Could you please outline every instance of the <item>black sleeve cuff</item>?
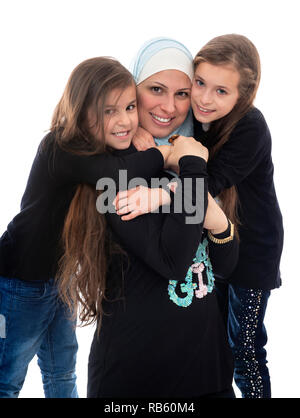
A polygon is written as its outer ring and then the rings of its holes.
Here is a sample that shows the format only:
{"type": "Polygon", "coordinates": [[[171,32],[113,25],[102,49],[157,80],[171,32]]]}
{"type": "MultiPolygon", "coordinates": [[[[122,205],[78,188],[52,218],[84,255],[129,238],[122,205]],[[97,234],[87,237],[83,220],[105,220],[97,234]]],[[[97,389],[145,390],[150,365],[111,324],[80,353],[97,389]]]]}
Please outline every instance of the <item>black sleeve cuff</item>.
{"type": "Polygon", "coordinates": [[[207,167],[206,161],[202,158],[197,156],[184,156],[179,159],[179,163],[180,177],[182,177],[194,175],[205,177],[207,177],[207,171],[206,167],[207,167]]]}
{"type": "Polygon", "coordinates": [[[154,148],[150,148],[147,150],[142,152],[144,152],[149,153],[149,157],[155,159],[156,164],[159,169],[163,169],[165,161],[164,160],[162,153],[157,148],[153,147],[154,148]]]}

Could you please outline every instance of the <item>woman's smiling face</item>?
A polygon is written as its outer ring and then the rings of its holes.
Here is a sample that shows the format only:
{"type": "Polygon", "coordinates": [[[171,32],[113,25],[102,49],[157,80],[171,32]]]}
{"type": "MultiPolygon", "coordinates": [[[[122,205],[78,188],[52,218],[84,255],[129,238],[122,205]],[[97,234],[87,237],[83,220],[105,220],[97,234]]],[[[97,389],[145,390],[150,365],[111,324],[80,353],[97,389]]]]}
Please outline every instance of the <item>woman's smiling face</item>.
{"type": "Polygon", "coordinates": [[[190,106],[191,86],[191,82],[188,76],[183,72],[176,70],[164,70],[149,77],[137,86],[138,110],[140,126],[152,134],[153,137],[160,138],[166,137],[179,127],[183,123],[187,116],[190,106]]]}

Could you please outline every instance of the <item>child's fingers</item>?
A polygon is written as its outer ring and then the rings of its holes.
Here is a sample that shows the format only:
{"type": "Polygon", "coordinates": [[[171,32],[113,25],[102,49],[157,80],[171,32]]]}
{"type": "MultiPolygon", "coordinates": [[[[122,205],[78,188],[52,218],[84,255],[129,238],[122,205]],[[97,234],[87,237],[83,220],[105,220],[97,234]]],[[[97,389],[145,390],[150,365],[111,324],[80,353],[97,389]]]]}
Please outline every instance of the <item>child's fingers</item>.
{"type": "Polygon", "coordinates": [[[121,200],[119,201],[118,206],[120,208],[126,206],[124,205],[129,205],[134,208],[139,208],[141,203],[141,192],[140,188],[135,188],[137,189],[132,189],[128,191],[127,197],[125,197],[121,200]]]}
{"type": "Polygon", "coordinates": [[[123,199],[117,201],[115,205],[116,211],[117,211],[123,208],[128,205],[129,202],[127,198],[123,198],[123,199]]]}
{"type": "Polygon", "coordinates": [[[116,197],[113,202],[113,204],[117,210],[120,206],[124,206],[124,205],[129,196],[132,195],[133,191],[135,191],[135,189],[131,189],[129,190],[119,191],[116,197]]]}
{"type": "Polygon", "coordinates": [[[135,145],[137,150],[140,151],[144,151],[148,149],[149,148],[149,144],[145,141],[141,141],[135,145]]]}
{"type": "Polygon", "coordinates": [[[135,210],[133,211],[129,214],[125,215],[121,217],[121,220],[126,221],[131,220],[141,215],[143,213],[139,210],[135,210]]]}
{"type": "Polygon", "coordinates": [[[128,204],[123,206],[118,210],[117,209],[117,214],[119,215],[126,214],[133,211],[138,210],[137,204],[128,202],[128,204]]]}

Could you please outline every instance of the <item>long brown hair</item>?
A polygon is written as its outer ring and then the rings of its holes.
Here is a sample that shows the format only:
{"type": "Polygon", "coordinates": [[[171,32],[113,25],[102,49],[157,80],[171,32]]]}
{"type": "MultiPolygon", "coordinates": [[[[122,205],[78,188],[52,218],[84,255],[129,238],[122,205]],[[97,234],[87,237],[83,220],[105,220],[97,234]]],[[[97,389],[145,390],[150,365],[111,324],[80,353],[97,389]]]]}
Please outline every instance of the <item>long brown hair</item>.
{"type": "MultiPolygon", "coordinates": [[[[230,113],[220,119],[213,122],[209,131],[209,137],[214,144],[211,148],[209,158],[213,159],[223,145],[226,143],[239,120],[245,116],[253,106],[254,101],[260,81],[261,73],[260,58],[257,50],[253,43],[246,37],[238,34],[230,34],[216,37],[209,41],[197,54],[194,60],[194,69],[202,62],[207,62],[213,65],[231,65],[240,73],[240,80],[238,88],[239,92],[239,96],[237,102],[230,113]]],[[[237,225],[239,224],[238,211],[238,195],[235,185],[219,193],[219,197],[222,203],[222,208],[228,217],[237,225]]]]}
{"type": "MultiPolygon", "coordinates": [[[[56,277],[61,299],[67,304],[75,317],[80,307],[79,318],[83,324],[89,324],[98,320],[99,330],[103,313],[102,303],[106,296],[106,274],[110,257],[115,251],[123,251],[110,240],[104,215],[97,212],[96,205],[97,195],[95,185],[81,184],[77,188],[68,210],[65,220],[61,240],[63,252],[56,277]]],[[[124,89],[135,83],[129,71],[116,60],[106,57],[98,57],[84,61],[75,68],[71,74],[63,94],[53,114],[51,129],[55,136],[56,144],[67,151],[79,155],[94,155],[105,152],[104,125],[103,121],[105,100],[108,93],[115,89],[124,89]],[[87,124],[87,113],[89,109],[93,110],[97,118],[97,125],[100,129],[103,141],[99,141],[90,134],[87,124]]]]}

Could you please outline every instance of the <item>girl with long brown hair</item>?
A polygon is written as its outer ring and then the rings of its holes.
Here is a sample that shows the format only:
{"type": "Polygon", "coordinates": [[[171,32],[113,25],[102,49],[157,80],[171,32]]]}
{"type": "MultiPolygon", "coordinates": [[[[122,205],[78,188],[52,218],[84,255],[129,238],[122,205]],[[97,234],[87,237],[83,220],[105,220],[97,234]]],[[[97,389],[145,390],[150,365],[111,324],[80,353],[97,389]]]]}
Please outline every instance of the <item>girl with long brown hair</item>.
{"type": "Polygon", "coordinates": [[[17,397],[25,379],[28,364],[36,353],[43,378],[45,397],[77,397],[75,367],[77,347],[74,322],[70,315],[70,310],[60,297],[55,277],[62,271],[61,292],[71,303],[71,312],[75,309],[77,300],[74,296],[75,288],[80,288],[80,297],[83,302],[83,320],[90,320],[96,312],[101,312],[101,303],[105,293],[105,275],[107,267],[107,257],[118,250],[110,241],[104,217],[98,214],[95,209],[96,198],[95,185],[100,178],[109,177],[119,183],[119,170],[126,169],[128,180],[142,175],[146,180],[161,169],[169,152],[164,147],[130,155],[114,156],[112,149],[122,150],[129,147],[138,125],[136,106],[136,89],[130,72],[114,59],[99,57],[84,61],[74,69],[54,113],[50,130],[39,146],[22,200],[20,213],[11,221],[1,238],[0,247],[0,397],[17,397]],[[83,235],[80,228],[75,229],[76,220],[80,220],[82,229],[88,233],[83,235]],[[66,221],[65,234],[62,238],[66,215],[70,208],[71,215],[66,221]],[[75,282],[79,271],[83,280],[75,282]],[[70,207],[73,197],[78,204],[70,207]]]}
{"type": "Polygon", "coordinates": [[[192,104],[195,120],[195,136],[209,149],[210,155],[208,164],[209,190],[213,197],[218,196],[224,211],[239,223],[240,249],[239,261],[229,279],[228,300],[228,333],[235,360],[235,381],[245,398],[271,397],[271,387],[264,346],[268,340],[264,324],[264,317],[271,289],[278,288],[281,284],[279,267],[283,243],[283,229],[282,218],[275,191],[273,177],[274,170],[271,155],[271,136],[263,115],[253,104],[261,78],[260,58],[256,48],[249,39],[242,35],[230,34],[213,38],[199,51],[194,60],[195,74],[192,89],[192,104]]]}
{"type": "MultiPolygon", "coordinates": [[[[270,380],[264,346],[268,340],[263,322],[270,290],[279,287],[281,283],[279,266],[283,244],[283,231],[282,218],[275,191],[273,177],[273,165],[271,155],[271,136],[263,114],[253,105],[261,77],[260,59],[256,48],[247,37],[235,34],[230,34],[213,38],[199,51],[194,60],[194,76],[191,94],[191,102],[194,115],[194,136],[209,149],[208,173],[209,192],[217,199],[228,218],[237,226],[240,239],[240,252],[238,264],[229,278],[230,285],[215,281],[226,320],[228,311],[228,329],[229,339],[235,358],[235,380],[244,398],[271,397],[270,380]]],[[[147,206],[140,202],[141,211],[134,203],[138,195],[121,193],[120,204],[131,203],[131,211],[124,219],[132,219],[138,215],[147,212],[147,206]]],[[[134,139],[135,145],[141,149],[148,149],[149,145],[153,146],[153,139],[147,132],[142,140],[134,139]]],[[[156,208],[155,203],[150,210],[156,208]]],[[[142,201],[144,190],[140,197],[142,201]]]]}

